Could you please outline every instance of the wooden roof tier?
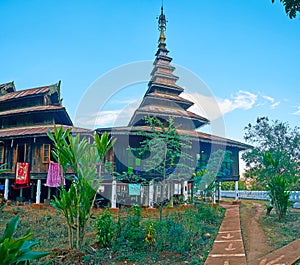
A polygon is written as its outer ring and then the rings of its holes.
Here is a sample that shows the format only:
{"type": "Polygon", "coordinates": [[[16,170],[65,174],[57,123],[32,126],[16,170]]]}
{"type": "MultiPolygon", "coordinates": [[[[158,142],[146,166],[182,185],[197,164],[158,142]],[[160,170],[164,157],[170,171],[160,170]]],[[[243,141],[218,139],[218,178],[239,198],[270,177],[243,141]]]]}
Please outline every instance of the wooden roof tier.
{"type": "MultiPolygon", "coordinates": [[[[61,124],[70,126],[74,126],[66,110],[62,105],[62,101],[60,97],[60,86],[61,82],[59,81],[58,83],[46,86],[16,91],[15,88],[10,90],[4,90],[8,93],[0,93],[0,126],[2,129],[9,128],[16,128],[26,126],[31,126],[43,124],[61,124]]],[[[0,85],[0,89],[6,87],[13,85],[13,82],[0,85]]]]}
{"type": "MultiPolygon", "coordinates": [[[[56,92],[58,101],[53,103],[61,104],[60,95],[60,80],[58,83],[51,85],[34,88],[27,89],[18,91],[13,91],[4,95],[1,95],[0,98],[0,102],[6,101],[19,99],[27,97],[33,97],[39,95],[48,95],[50,96],[56,92]]],[[[0,86],[1,88],[1,84],[0,86]]]]}
{"type": "Polygon", "coordinates": [[[47,125],[27,126],[15,128],[0,129],[0,138],[3,139],[11,139],[29,137],[37,137],[46,136],[48,131],[53,132],[55,126],[58,128],[63,125],[64,130],[68,129],[70,128],[74,134],[88,135],[93,135],[94,131],[93,130],[77,127],[72,126],[68,126],[60,124],[50,124],[52,125],[47,125]]]}
{"type": "MultiPolygon", "coordinates": [[[[246,150],[254,147],[252,147],[252,146],[238,141],[222,137],[201,132],[198,131],[188,130],[177,129],[178,134],[187,136],[190,140],[194,141],[198,141],[212,144],[219,145],[234,147],[239,149],[240,150],[246,150]]],[[[114,137],[118,138],[118,136],[131,136],[138,135],[140,131],[149,132],[151,132],[151,129],[147,126],[123,126],[125,127],[102,128],[96,129],[96,131],[101,135],[104,131],[108,132],[114,137]]],[[[161,129],[158,127],[155,128],[158,132],[161,129]]]]}

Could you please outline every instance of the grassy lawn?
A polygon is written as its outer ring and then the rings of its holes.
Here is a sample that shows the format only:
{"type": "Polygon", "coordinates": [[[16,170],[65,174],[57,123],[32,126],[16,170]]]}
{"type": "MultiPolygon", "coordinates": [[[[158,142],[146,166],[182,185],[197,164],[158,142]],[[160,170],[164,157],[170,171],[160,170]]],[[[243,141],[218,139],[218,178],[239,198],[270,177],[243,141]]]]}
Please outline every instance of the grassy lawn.
{"type": "Polygon", "coordinates": [[[274,210],[272,211],[270,216],[264,216],[266,215],[261,216],[260,220],[259,220],[262,227],[268,239],[268,243],[273,247],[277,249],[299,238],[300,234],[300,210],[296,211],[295,209],[290,209],[287,214],[286,218],[282,222],[278,222],[276,214],[274,210]]]}

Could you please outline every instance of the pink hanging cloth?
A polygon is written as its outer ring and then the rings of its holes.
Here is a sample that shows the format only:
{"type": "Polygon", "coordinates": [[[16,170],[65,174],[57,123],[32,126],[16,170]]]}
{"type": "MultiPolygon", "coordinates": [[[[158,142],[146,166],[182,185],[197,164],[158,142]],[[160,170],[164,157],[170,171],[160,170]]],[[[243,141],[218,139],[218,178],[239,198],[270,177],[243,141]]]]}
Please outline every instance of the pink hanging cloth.
{"type": "Polygon", "coordinates": [[[51,187],[58,187],[62,184],[63,185],[65,185],[65,180],[63,176],[63,171],[61,165],[58,163],[50,161],[48,171],[46,183],[46,186],[51,187]]]}

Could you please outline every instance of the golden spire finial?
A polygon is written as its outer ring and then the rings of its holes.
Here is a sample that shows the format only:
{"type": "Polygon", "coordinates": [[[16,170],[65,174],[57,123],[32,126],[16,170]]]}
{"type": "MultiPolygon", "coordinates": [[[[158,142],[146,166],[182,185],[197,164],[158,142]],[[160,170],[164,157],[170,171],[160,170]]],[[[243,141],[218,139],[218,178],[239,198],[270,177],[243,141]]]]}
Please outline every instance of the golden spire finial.
{"type": "Polygon", "coordinates": [[[164,47],[166,46],[165,42],[166,38],[164,33],[166,29],[166,25],[167,21],[163,12],[163,2],[161,8],[161,13],[158,19],[158,29],[160,30],[159,43],[159,48],[163,49],[167,49],[164,47]]]}

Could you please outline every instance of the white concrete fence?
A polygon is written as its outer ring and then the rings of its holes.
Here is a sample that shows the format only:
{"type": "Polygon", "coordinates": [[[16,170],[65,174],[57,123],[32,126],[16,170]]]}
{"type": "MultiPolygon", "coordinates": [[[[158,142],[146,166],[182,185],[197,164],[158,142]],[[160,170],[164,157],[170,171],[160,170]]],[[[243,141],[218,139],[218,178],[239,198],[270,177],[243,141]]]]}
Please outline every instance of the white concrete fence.
{"type": "MultiPolygon", "coordinates": [[[[238,198],[243,199],[248,199],[265,200],[269,200],[269,196],[267,191],[254,191],[242,190],[238,190],[238,198]]],[[[295,202],[300,202],[300,191],[290,191],[290,201],[295,202]]],[[[222,190],[221,193],[221,197],[224,197],[235,198],[236,194],[236,191],[226,191],[222,190]]],[[[218,195],[217,193],[216,197],[218,195]]]]}

